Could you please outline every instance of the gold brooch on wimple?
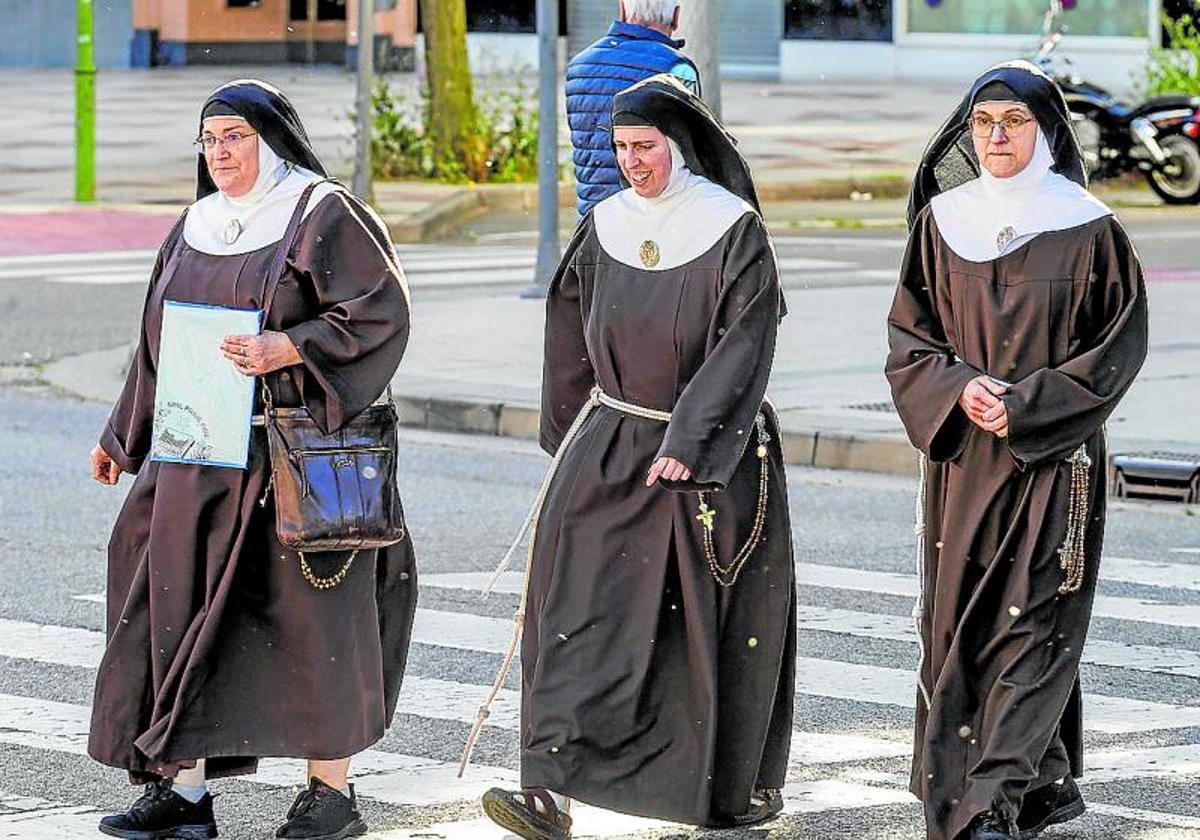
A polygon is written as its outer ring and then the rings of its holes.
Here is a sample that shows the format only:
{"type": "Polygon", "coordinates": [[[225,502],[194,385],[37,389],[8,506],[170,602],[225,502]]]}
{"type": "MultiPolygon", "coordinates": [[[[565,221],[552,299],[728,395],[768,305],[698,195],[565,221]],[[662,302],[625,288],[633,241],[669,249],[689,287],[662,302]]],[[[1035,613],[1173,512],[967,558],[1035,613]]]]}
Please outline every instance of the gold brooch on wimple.
{"type": "Polygon", "coordinates": [[[653,268],[659,264],[661,257],[660,249],[654,241],[650,240],[646,240],[640,245],[639,252],[640,259],[646,268],[653,268]]]}
{"type": "Polygon", "coordinates": [[[1009,245],[1013,242],[1016,237],[1016,232],[1012,226],[1006,226],[999,231],[997,238],[997,247],[998,253],[1003,254],[1009,245]]]}

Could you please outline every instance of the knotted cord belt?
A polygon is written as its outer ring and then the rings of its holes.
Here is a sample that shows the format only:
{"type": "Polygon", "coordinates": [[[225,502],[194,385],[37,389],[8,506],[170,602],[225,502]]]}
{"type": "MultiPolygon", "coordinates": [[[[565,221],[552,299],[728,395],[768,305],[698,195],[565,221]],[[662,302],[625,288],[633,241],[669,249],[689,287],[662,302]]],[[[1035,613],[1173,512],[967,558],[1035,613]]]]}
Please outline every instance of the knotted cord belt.
{"type": "MultiPolygon", "coordinates": [[[[484,702],[480,708],[461,756],[458,775],[463,775],[483,726],[490,714],[490,707],[502,689],[521,638],[527,605],[528,587],[536,538],[536,526],[552,483],[569,447],[595,409],[602,405],[627,415],[667,424],[672,418],[671,412],[648,408],[620,400],[595,387],[560,443],[529,513],[505,555],[483,590],[484,598],[489,594],[509,564],[526,535],[530,534],[519,606],[514,616],[514,625],[499,672],[484,702]]],[[[758,503],[754,524],[750,536],[727,567],[718,562],[713,541],[715,510],[709,506],[707,493],[699,492],[700,515],[696,517],[703,524],[703,550],[714,579],[722,587],[732,587],[751,554],[761,541],[765,525],[768,490],[768,444],[771,439],[767,432],[765,415],[760,412],[755,419],[757,438],[756,454],[761,463],[758,503]]]]}
{"type": "Polygon", "coordinates": [[[599,406],[603,405],[628,415],[664,423],[670,422],[671,412],[647,408],[620,400],[607,394],[595,386],[561,441],[543,480],[531,509],[515,538],[483,590],[483,597],[489,595],[512,559],[526,535],[530,534],[519,606],[514,616],[514,625],[499,672],[484,702],[480,708],[463,750],[457,776],[462,777],[482,728],[490,714],[490,707],[502,689],[522,635],[533,551],[536,540],[536,525],[552,483],[567,451],[586,421],[599,406]]]}

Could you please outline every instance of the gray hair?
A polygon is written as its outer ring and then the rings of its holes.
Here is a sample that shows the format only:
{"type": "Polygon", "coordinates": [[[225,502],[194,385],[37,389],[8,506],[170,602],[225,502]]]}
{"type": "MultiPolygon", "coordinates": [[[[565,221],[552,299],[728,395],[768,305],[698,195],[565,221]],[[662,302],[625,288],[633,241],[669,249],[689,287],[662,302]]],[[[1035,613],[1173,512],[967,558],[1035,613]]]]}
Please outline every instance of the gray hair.
{"type": "Polygon", "coordinates": [[[652,24],[669,25],[673,22],[676,8],[680,5],[680,0],[623,0],[627,19],[634,21],[641,21],[652,24]]]}

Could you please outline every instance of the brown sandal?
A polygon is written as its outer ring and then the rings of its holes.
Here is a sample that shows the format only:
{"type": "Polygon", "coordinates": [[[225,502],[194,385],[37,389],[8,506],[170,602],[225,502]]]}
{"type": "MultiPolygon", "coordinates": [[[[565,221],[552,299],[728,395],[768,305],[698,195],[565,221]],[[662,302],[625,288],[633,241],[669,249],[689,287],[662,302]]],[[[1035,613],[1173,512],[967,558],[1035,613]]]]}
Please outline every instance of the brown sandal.
{"type": "Polygon", "coordinates": [[[496,824],[526,840],[570,840],[572,820],[568,814],[559,810],[550,793],[545,788],[531,788],[518,791],[508,791],[498,788],[492,788],[483,795],[482,802],[485,813],[496,824]],[[538,811],[538,801],[545,811],[538,811]]]}
{"type": "Polygon", "coordinates": [[[759,824],[771,820],[781,812],[783,807],[783,802],[781,791],[777,789],[759,788],[754,791],[749,808],[746,813],[734,817],[732,821],[734,826],[746,826],[759,824]]]}

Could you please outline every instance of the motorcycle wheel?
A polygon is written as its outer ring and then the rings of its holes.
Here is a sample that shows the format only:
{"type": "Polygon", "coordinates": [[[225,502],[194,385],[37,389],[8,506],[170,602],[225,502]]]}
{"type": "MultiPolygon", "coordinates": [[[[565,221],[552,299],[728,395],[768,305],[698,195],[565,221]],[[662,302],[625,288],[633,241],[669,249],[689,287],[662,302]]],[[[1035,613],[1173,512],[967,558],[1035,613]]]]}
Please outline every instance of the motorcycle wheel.
{"type": "Polygon", "coordinates": [[[1200,204],[1200,146],[1194,141],[1180,134],[1173,134],[1159,138],[1159,145],[1169,154],[1170,160],[1160,169],[1154,169],[1145,174],[1153,191],[1168,204],[1177,205],[1200,204]]]}

